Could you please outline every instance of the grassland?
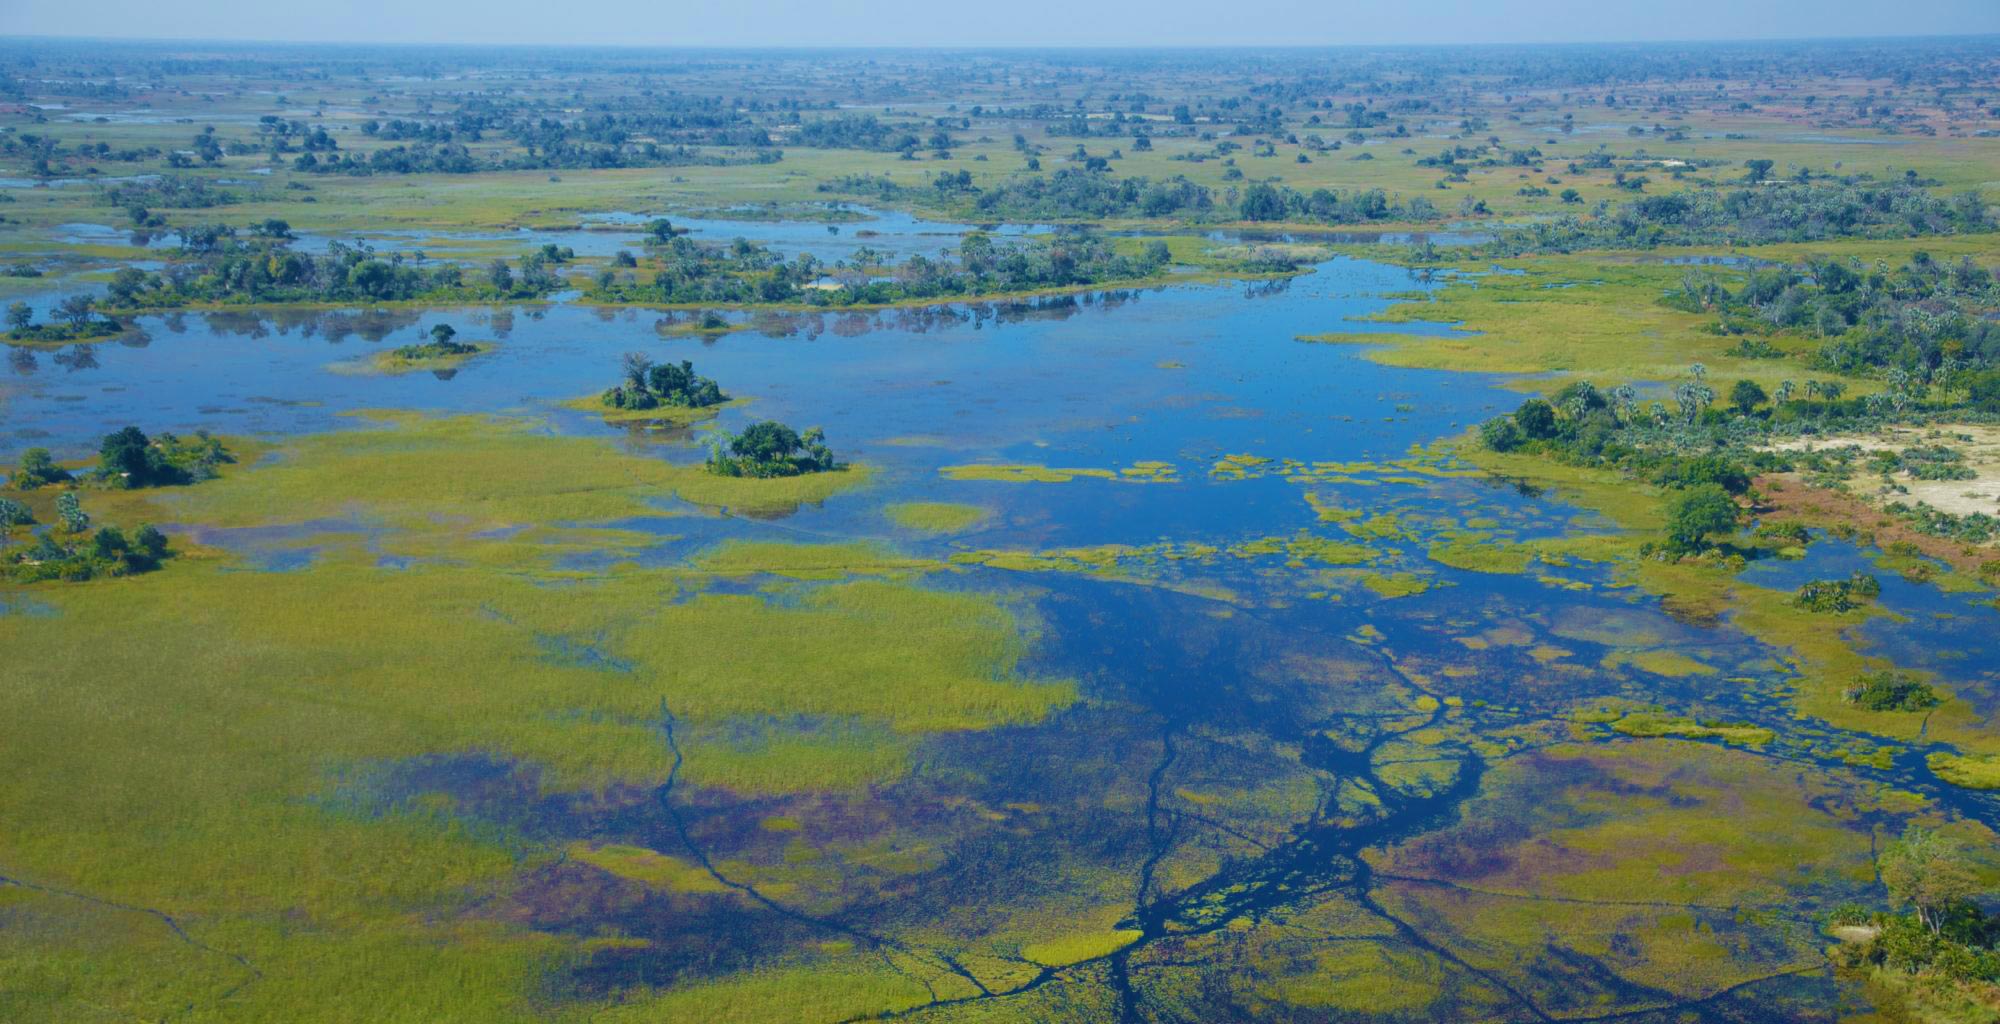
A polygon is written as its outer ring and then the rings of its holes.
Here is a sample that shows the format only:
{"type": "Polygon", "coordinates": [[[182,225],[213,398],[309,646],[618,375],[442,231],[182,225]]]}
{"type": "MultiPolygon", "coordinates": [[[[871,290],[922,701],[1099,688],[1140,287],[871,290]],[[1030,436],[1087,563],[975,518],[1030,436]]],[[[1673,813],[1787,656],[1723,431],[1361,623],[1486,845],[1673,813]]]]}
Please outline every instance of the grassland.
{"type": "MultiPolygon", "coordinates": [[[[493,421],[383,417],[375,427],[283,442],[262,465],[171,494],[122,492],[91,503],[135,517],[151,511],[199,530],[295,525],[317,556],[296,572],[257,572],[221,549],[194,547],[149,577],[37,589],[49,615],[0,615],[0,635],[18,663],[41,668],[5,674],[7,771],[0,787],[0,873],[23,884],[0,886],[10,993],[1,1004],[14,1019],[64,1019],[84,993],[67,980],[89,965],[88,1003],[150,1017],[189,1003],[264,1019],[341,1019],[339,1006],[395,1006],[410,1019],[547,1019],[533,997],[541,973],[586,951],[574,941],[450,912],[495,892],[523,866],[561,852],[474,830],[413,805],[358,816],[328,801],[343,777],[421,755],[470,751],[538,766],[555,790],[658,785],[674,765],[661,726],[681,723],[684,784],[749,793],[863,786],[896,776],[923,735],[1033,721],[1075,699],[1066,681],[1016,679],[1021,627],[992,597],[924,588],[925,565],[882,551],[773,545],[727,548],[682,567],[565,571],[555,564],[577,545],[638,548],[643,537],[593,523],[659,513],[648,500],[680,490],[716,497],[671,463],[493,421]],[[843,580],[774,596],[702,593],[706,579],[740,573],[843,580]],[[777,715],[853,725],[791,732],[746,749],[715,726],[777,715]],[[382,530],[371,548],[326,521],[363,523],[382,530]],[[379,565],[388,551],[414,560],[379,565]],[[172,915],[181,934],[147,911],[172,915]],[[894,578],[865,580],[874,565],[894,578]]],[[[836,483],[732,480],[728,503],[771,504],[830,494],[836,483]]]]}

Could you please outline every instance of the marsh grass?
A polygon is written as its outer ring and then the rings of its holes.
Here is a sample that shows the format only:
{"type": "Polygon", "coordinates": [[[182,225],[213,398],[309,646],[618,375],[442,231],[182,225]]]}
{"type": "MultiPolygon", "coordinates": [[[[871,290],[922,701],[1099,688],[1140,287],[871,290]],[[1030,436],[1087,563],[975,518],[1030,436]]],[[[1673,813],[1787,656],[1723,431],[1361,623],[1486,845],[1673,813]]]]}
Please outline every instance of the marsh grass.
{"type": "MultiPolygon", "coordinates": [[[[585,1004],[552,1009],[538,1001],[543,977],[586,953],[580,937],[541,933],[464,909],[560,851],[467,825],[420,803],[370,810],[326,799],[343,774],[433,753],[480,753],[539,766],[544,786],[560,790],[660,784],[673,764],[661,730],[667,713],[681,723],[684,786],[756,793],[858,788],[899,777],[925,735],[1036,721],[1077,699],[1069,681],[1019,678],[1025,641],[1017,618],[988,595],[921,587],[920,564],[876,549],[835,552],[765,545],[712,552],[708,567],[558,571],[552,564],[565,551],[645,542],[632,532],[576,525],[653,513],[649,501],[701,472],[513,422],[383,415],[373,427],[287,440],[262,462],[230,467],[221,479],[171,492],[118,492],[117,508],[207,528],[363,518],[390,530],[381,545],[424,554],[401,568],[383,568],[367,543],[331,543],[303,570],[258,573],[222,551],[194,546],[157,574],[37,589],[48,615],[0,615],[0,694],[13,709],[0,727],[0,874],[89,896],[58,899],[0,885],[0,914],[36,925],[0,929],[0,958],[23,968],[0,1001],[10,1019],[60,1019],[88,974],[92,1004],[149,1017],[229,996],[231,1013],[250,1020],[344,1019],[342,1006],[397,1007],[386,1019],[505,1021],[583,1016],[585,1004]],[[895,578],[788,584],[777,594],[698,593],[722,569],[823,577],[869,564],[893,569],[895,578]],[[94,899],[173,914],[193,940],[248,958],[257,978],[229,957],[193,950],[144,913],[108,914],[94,899]],[[600,659],[552,657],[551,646],[602,652],[600,659]]],[[[910,983],[857,959],[833,960],[777,983],[761,975],[736,981],[741,1019],[908,1003],[910,983]]],[[[785,482],[741,481],[732,497],[752,498],[785,482]]],[[[630,853],[616,863],[644,873],[653,864],[630,853]]]]}

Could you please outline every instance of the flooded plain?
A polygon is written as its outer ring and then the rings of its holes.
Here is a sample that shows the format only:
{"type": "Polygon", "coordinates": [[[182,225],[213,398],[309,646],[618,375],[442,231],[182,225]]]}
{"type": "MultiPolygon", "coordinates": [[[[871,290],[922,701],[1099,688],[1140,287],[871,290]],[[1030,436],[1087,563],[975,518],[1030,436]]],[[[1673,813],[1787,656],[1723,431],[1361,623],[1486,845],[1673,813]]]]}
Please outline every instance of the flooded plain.
{"type": "MultiPolygon", "coordinates": [[[[1543,546],[1612,529],[1557,497],[1486,476],[1432,446],[1520,400],[1490,377],[1377,366],[1359,348],[1298,342],[1326,330],[1446,330],[1349,323],[1428,283],[1386,264],[1341,257],[1289,281],[1166,286],[1001,304],[735,316],[739,330],[703,337],[675,330],[689,315],[557,303],[500,310],[219,312],[146,316],[118,343],[8,355],[0,459],[37,445],[82,458],[98,435],[123,426],[266,437],[385,428],[350,414],[385,409],[526,419],[535,433],[609,438],[627,452],[680,465],[700,461],[711,433],[765,418],[824,429],[837,453],[871,472],[864,486],[776,512],[673,498],[615,525],[658,540],[565,554],[562,567],[699,566],[732,543],[857,544],[928,564],[923,589],[997,595],[1017,620],[1025,653],[1005,678],[1075,680],[1076,699],[1032,721],[903,735],[873,721],[803,712],[686,722],[671,681],[635,679],[633,658],[581,628],[541,643],[550,662],[661,692],[656,728],[676,768],[663,785],[579,794],[547,783],[535,761],[477,749],[338,766],[315,799],[331,814],[371,819],[421,806],[529,852],[517,884],[488,905],[456,912],[604,942],[550,974],[548,999],[596,1001],[634,992],[701,992],[762,971],[811,972],[865,952],[921,985],[895,1016],[1002,1012],[1128,1020],[1827,1020],[1859,1004],[1823,963],[1816,914],[1870,890],[1875,837],[1924,799],[1995,826],[2000,805],[1926,773],[1923,742],[1893,747],[1794,715],[1792,658],[1722,620],[1672,615],[1605,564],[1543,546]],[[692,363],[740,402],[693,429],[624,426],[566,404],[612,385],[625,351],[692,363]],[[755,793],[703,782],[702,758],[743,760],[813,742],[906,749],[908,766],[856,787],[793,779],[755,793]],[[340,371],[441,321],[498,347],[453,372],[383,375],[340,371]],[[929,528],[907,509],[958,509],[929,528]]],[[[1855,644],[1939,673],[1982,711],[1992,704],[1991,606],[1893,578],[1855,644]]],[[[279,527],[209,528],[182,534],[241,554],[245,573],[310,572],[321,550],[366,545],[385,574],[411,564],[375,522],[317,517],[279,527]]],[[[803,250],[926,252],[936,227],[891,225],[871,240],[816,224],[765,224],[755,236],[803,250]]],[[[859,585],[833,572],[718,572],[695,593],[809,604],[821,590],[859,585]]],[[[1780,590],[1867,567],[1865,552],[1822,537],[1801,561],[1753,564],[1744,581],[1780,590]]],[[[44,614],[37,602],[7,600],[0,615],[44,614]]]]}

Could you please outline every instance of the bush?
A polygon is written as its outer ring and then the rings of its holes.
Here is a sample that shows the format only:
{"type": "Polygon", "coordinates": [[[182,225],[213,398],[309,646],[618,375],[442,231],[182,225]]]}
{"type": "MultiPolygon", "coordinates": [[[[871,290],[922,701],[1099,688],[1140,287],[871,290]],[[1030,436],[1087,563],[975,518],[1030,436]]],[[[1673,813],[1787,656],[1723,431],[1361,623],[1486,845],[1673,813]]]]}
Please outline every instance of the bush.
{"type": "Polygon", "coordinates": [[[30,490],[46,485],[70,481],[72,477],[70,473],[53,462],[50,452],[44,448],[31,448],[23,452],[21,462],[13,477],[15,486],[23,490],[30,490]]]}
{"type": "Polygon", "coordinates": [[[1707,546],[1707,538],[1712,535],[1727,533],[1735,528],[1739,511],[1734,501],[1725,489],[1714,483],[1702,483],[1679,492],[1670,500],[1667,513],[1668,548],[1678,553],[1698,552],[1707,546]]]}
{"type": "Polygon", "coordinates": [[[1845,693],[1848,703],[1870,711],[1922,711],[1938,706],[1942,701],[1929,685],[1906,673],[1891,671],[1883,671],[1865,674],[1845,693]]]}
{"type": "Polygon", "coordinates": [[[1481,425],[1481,439],[1489,449],[1499,452],[1507,452],[1518,448],[1525,438],[1513,419],[1506,417],[1497,417],[1481,425]]]}
{"type": "Polygon", "coordinates": [[[1540,399],[1529,399],[1522,404],[1513,415],[1515,423],[1523,435],[1530,439],[1539,440],[1555,437],[1557,431],[1557,422],[1554,409],[1548,402],[1540,399]]]}

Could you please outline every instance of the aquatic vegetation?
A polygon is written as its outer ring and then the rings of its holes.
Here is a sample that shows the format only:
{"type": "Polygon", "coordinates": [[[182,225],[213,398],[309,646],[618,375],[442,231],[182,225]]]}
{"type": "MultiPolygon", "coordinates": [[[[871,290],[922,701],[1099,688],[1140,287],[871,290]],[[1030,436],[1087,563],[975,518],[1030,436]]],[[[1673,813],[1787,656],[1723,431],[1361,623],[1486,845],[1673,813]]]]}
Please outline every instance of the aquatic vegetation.
{"type": "Polygon", "coordinates": [[[1020,952],[1023,958],[1034,963],[1051,967],[1063,967],[1089,960],[1100,959],[1128,946],[1142,937],[1143,933],[1131,930],[1112,930],[1105,932],[1088,932],[1065,936],[1024,946],[1020,952]]]}
{"type": "Polygon", "coordinates": [[[955,480],[1015,483],[1063,483],[1082,478],[1110,480],[1139,479],[1106,469],[1088,468],[1059,468],[1028,464],[975,463],[940,467],[939,471],[946,479],[955,480]]]}
{"type": "Polygon", "coordinates": [[[903,502],[887,505],[883,511],[892,521],[903,528],[926,533],[943,534],[964,532],[986,521],[991,515],[991,511],[981,506],[944,502],[903,502]]]}
{"type": "Polygon", "coordinates": [[[1939,752],[1927,755],[1927,764],[1931,771],[1950,784],[1970,789],[2000,789],[2000,755],[1960,755],[1939,752]]]}
{"type": "Polygon", "coordinates": [[[1637,737],[1674,737],[1694,740],[1715,739],[1726,743],[1760,747],[1773,741],[1777,737],[1773,730],[1748,725],[1698,722],[1690,718],[1643,713],[1626,714],[1610,724],[1612,729],[1621,734],[1637,737]]]}

